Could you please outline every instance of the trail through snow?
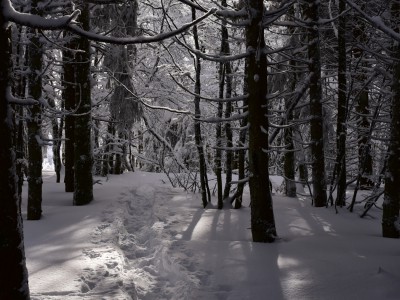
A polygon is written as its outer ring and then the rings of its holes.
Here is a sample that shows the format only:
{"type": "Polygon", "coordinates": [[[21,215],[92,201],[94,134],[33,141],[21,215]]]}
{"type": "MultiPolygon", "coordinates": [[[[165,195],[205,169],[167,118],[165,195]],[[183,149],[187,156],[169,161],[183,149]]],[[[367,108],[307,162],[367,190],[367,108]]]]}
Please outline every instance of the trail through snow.
{"type": "MultiPolygon", "coordinates": [[[[372,209],[369,217],[362,219],[342,208],[339,214],[335,214],[333,209],[313,208],[307,196],[296,199],[274,195],[274,207],[280,240],[272,245],[251,243],[249,206],[239,210],[228,209],[218,210],[214,208],[202,209],[199,195],[188,193],[180,189],[170,187],[164,175],[141,172],[136,172],[117,176],[110,176],[109,180],[95,186],[95,201],[88,206],[72,207],[72,195],[63,192],[63,184],[55,184],[52,174],[45,177],[43,210],[45,215],[41,221],[25,221],[26,249],[31,291],[33,300],[159,299],[205,299],[209,300],[238,299],[353,299],[357,297],[364,299],[400,299],[400,244],[398,240],[380,238],[380,210],[372,209]]],[[[273,184],[276,189],[279,185],[279,180],[274,177],[273,184]]]]}

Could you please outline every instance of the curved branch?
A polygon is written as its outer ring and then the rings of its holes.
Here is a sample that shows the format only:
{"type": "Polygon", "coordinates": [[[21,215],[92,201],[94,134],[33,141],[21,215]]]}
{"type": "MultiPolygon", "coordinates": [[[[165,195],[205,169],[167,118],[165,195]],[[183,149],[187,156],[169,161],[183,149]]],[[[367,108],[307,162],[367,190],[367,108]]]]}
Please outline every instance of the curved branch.
{"type": "Polygon", "coordinates": [[[75,10],[72,14],[64,16],[57,18],[49,18],[49,19],[41,17],[40,16],[16,11],[9,0],[1,0],[0,5],[0,10],[6,22],[12,22],[29,27],[41,29],[45,30],[49,30],[62,29],[71,25],[80,14],[80,10],[75,10]]]}
{"type": "Polygon", "coordinates": [[[211,9],[205,14],[201,17],[197,19],[192,22],[185,24],[179,28],[166,33],[162,33],[152,36],[142,36],[122,38],[107,36],[102,35],[87,31],[73,24],[69,24],[66,29],[76,34],[94,41],[109,43],[118,45],[141,44],[157,42],[164,40],[177,35],[186,31],[198,23],[202,21],[212,14],[216,13],[216,9],[211,9]]]}

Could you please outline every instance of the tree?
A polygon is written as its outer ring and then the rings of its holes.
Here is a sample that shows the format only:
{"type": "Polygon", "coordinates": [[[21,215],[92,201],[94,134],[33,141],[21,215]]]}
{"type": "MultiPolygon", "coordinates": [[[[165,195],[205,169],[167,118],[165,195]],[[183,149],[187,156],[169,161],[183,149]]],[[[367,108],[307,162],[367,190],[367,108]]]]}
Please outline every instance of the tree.
{"type": "Polygon", "coordinates": [[[248,66],[245,80],[248,87],[248,120],[250,124],[249,133],[249,170],[250,176],[249,181],[251,200],[251,225],[252,237],[254,242],[273,242],[276,238],[276,232],[271,193],[269,188],[268,153],[268,138],[267,83],[267,67],[266,50],[264,36],[263,19],[264,5],[262,0],[249,0],[245,2],[249,25],[246,28],[246,46],[250,54],[248,60],[248,66]]]}
{"type": "MultiPolygon", "coordinates": [[[[394,238],[399,238],[400,236],[399,212],[400,208],[400,87],[399,83],[400,79],[400,46],[398,41],[394,41],[392,50],[394,63],[393,70],[392,90],[391,109],[391,126],[390,141],[388,149],[388,155],[387,168],[385,176],[385,183],[383,209],[382,222],[382,231],[383,237],[394,238]]],[[[391,8],[391,15],[394,31],[398,33],[400,32],[400,27],[399,23],[400,17],[400,4],[396,1],[392,1],[391,8]]]]}
{"type": "MultiPolygon", "coordinates": [[[[80,116],[75,118],[74,131],[74,139],[75,143],[74,148],[74,192],[73,201],[74,205],[83,205],[89,203],[93,200],[93,179],[92,174],[93,158],[91,132],[91,110],[92,106],[91,97],[90,68],[91,64],[90,45],[90,41],[84,37],[78,37],[78,49],[82,50],[76,53],[75,62],[80,65],[76,70],[76,79],[75,100],[77,102],[76,113],[80,116]]],[[[90,17],[89,4],[82,0],[79,4],[81,11],[79,19],[84,30],[89,30],[90,17]]]]}
{"type": "Polygon", "coordinates": [[[311,76],[309,89],[310,105],[310,122],[311,142],[312,164],[312,181],[314,206],[319,207],[325,206],[327,202],[325,165],[324,144],[324,135],[322,103],[321,72],[320,38],[318,21],[319,23],[319,10],[320,2],[316,0],[305,1],[304,8],[305,17],[308,21],[308,52],[309,60],[308,65],[311,76]]]}
{"type": "Polygon", "coordinates": [[[8,101],[10,94],[9,86],[10,50],[10,43],[11,33],[10,27],[6,26],[7,21],[0,11],[0,58],[0,99],[0,135],[2,140],[0,148],[0,193],[1,197],[0,206],[0,261],[3,271],[1,275],[0,286],[0,299],[29,299],[28,273],[26,267],[24,246],[23,239],[23,231],[22,218],[20,212],[16,178],[15,155],[12,143],[13,124],[11,118],[12,114],[10,105],[8,101]]]}
{"type": "MultiPolygon", "coordinates": [[[[195,134],[195,140],[199,158],[199,170],[201,190],[203,207],[205,208],[210,201],[211,201],[209,193],[208,181],[207,176],[207,168],[202,136],[201,133],[201,126],[199,119],[201,115],[200,108],[200,100],[201,84],[200,80],[201,70],[201,66],[200,57],[197,55],[195,55],[195,68],[196,72],[195,87],[194,91],[196,95],[194,100],[195,104],[195,122],[194,126],[195,134]]],[[[199,44],[197,27],[196,24],[193,28],[193,36],[195,44],[195,49],[200,51],[200,46],[199,44]]],[[[192,7],[192,19],[195,20],[196,18],[196,10],[192,7]]]]}
{"type": "Polygon", "coordinates": [[[345,205],[346,197],[346,142],[347,102],[347,66],[346,62],[347,58],[346,53],[346,15],[344,15],[346,7],[345,0],[339,0],[339,13],[342,14],[339,19],[338,36],[338,101],[337,124],[336,134],[337,148],[336,168],[335,169],[337,173],[337,195],[336,204],[340,206],[345,205]]]}
{"type": "MultiPolygon", "coordinates": [[[[364,20],[358,19],[355,23],[353,29],[353,38],[356,43],[353,48],[352,54],[353,54],[352,62],[355,68],[351,72],[355,74],[353,80],[354,80],[353,89],[355,92],[356,101],[355,106],[357,123],[356,125],[358,137],[357,136],[358,146],[358,156],[360,177],[359,184],[361,188],[370,188],[374,185],[371,177],[373,173],[373,160],[371,152],[371,143],[369,135],[371,123],[369,118],[370,116],[370,85],[368,81],[368,77],[365,71],[370,67],[370,63],[366,57],[370,55],[363,49],[369,40],[367,27],[364,20]]],[[[368,1],[361,1],[362,8],[364,9],[368,7],[368,1]]]]}
{"type": "Polygon", "coordinates": [[[63,65],[62,84],[63,88],[62,92],[62,96],[64,104],[64,109],[66,110],[64,136],[65,135],[64,151],[65,155],[65,177],[64,175],[65,192],[74,192],[74,146],[75,140],[74,135],[75,129],[75,117],[73,114],[75,111],[75,92],[76,86],[75,82],[76,64],[74,64],[74,58],[73,53],[68,49],[75,50],[77,46],[76,40],[71,36],[73,35],[64,30],[64,37],[67,41],[62,53],[63,65]]]}
{"type": "MultiPolygon", "coordinates": [[[[39,102],[27,108],[28,148],[28,205],[27,216],[28,220],[37,220],[41,218],[42,210],[41,204],[42,202],[42,146],[41,142],[42,138],[41,133],[41,129],[42,117],[40,100],[42,96],[42,46],[40,40],[39,32],[33,28],[28,28],[27,34],[30,35],[29,42],[27,48],[28,63],[30,71],[28,78],[28,95],[39,102]]],[[[31,14],[39,15],[38,5],[38,1],[34,0],[32,3],[31,14]]]]}

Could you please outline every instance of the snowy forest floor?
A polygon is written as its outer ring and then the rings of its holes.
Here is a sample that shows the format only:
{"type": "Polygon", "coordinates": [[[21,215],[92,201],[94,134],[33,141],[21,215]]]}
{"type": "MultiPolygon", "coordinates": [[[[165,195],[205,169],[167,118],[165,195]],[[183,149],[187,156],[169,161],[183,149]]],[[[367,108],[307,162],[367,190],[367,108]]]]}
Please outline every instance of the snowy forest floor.
{"type": "Polygon", "coordinates": [[[372,207],[368,216],[362,219],[357,215],[362,209],[361,204],[353,214],[343,207],[337,215],[333,208],[313,208],[309,197],[289,198],[275,194],[273,198],[279,240],[272,244],[251,243],[250,220],[250,209],[247,205],[239,210],[227,208],[218,211],[214,206],[207,209],[202,209],[200,195],[186,192],[179,188],[172,188],[164,175],[144,172],[135,172],[101,179],[103,183],[94,185],[95,200],[88,206],[72,207],[72,193],[64,193],[64,183],[56,184],[53,173],[44,174],[43,218],[39,221],[26,221],[26,204],[23,205],[25,240],[31,295],[33,300],[124,299],[220,299],[308,299],[400,299],[400,240],[382,238],[380,225],[381,211],[372,207]]]}

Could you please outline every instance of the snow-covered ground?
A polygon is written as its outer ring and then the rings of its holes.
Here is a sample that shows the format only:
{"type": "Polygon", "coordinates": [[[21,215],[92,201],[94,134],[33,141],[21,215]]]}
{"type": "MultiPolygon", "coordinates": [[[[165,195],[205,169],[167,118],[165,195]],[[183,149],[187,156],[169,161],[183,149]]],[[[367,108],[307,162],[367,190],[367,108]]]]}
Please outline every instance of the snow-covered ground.
{"type": "Polygon", "coordinates": [[[202,209],[199,195],[171,187],[164,175],[141,172],[136,172],[110,177],[100,185],[95,184],[95,201],[86,206],[72,207],[72,194],[64,193],[64,183],[56,184],[53,174],[45,173],[44,181],[43,219],[39,221],[24,221],[27,261],[32,299],[180,299],[274,299],[400,299],[400,240],[380,238],[380,210],[372,208],[369,215],[361,220],[356,213],[349,213],[344,207],[336,215],[333,208],[313,208],[308,197],[295,199],[274,195],[274,205],[279,241],[272,244],[251,243],[250,220],[250,210],[247,206],[240,210],[228,209],[218,210],[214,208],[202,209]]]}

